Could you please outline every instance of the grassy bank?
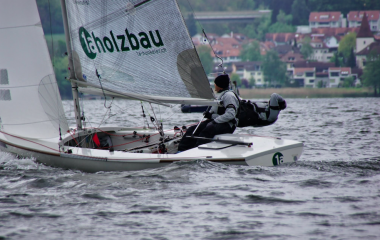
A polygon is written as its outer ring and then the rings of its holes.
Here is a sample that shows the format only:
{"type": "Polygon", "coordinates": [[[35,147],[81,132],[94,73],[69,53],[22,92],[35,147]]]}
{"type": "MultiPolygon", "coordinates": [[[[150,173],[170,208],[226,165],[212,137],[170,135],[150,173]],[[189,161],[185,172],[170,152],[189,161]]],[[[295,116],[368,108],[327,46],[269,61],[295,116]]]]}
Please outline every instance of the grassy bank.
{"type": "Polygon", "coordinates": [[[274,92],[279,94],[286,98],[321,98],[344,97],[373,97],[373,90],[366,88],[312,88],[267,88],[265,89],[239,89],[241,96],[246,99],[261,98],[268,98],[274,92]]]}

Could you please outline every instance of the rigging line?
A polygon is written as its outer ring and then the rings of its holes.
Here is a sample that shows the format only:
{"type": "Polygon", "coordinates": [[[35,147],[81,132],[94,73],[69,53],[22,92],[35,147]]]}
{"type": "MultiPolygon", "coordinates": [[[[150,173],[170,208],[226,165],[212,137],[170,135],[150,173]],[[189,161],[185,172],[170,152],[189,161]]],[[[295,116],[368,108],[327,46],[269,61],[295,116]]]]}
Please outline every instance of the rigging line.
{"type": "Polygon", "coordinates": [[[223,74],[225,74],[225,72],[223,68],[223,60],[215,51],[211,44],[211,42],[210,42],[204,29],[202,29],[202,31],[204,35],[212,50],[215,56],[221,60],[221,63],[217,66],[220,67],[223,69],[223,74]]]}
{"type": "Polygon", "coordinates": [[[152,111],[154,115],[155,121],[152,121],[152,122],[155,126],[158,131],[159,131],[159,129],[158,125],[155,124],[156,120],[157,122],[157,117],[156,116],[153,108],[151,103],[149,103],[152,111]]]}
{"type": "Polygon", "coordinates": [[[108,112],[111,112],[111,109],[114,98],[113,97],[109,108],[107,108],[107,110],[103,117],[102,121],[99,123],[98,128],[99,128],[101,124],[102,124],[108,119],[110,118],[105,119],[106,115],[110,113],[108,112]]]}
{"type": "MultiPolygon", "coordinates": [[[[210,46],[214,53],[216,57],[220,59],[222,62],[219,66],[221,66],[223,70],[224,75],[225,73],[225,72],[223,68],[223,63],[223,59],[218,56],[212,46],[211,43],[208,38],[206,34],[204,29],[205,29],[203,25],[198,21],[196,21],[202,28],[202,31],[210,46]]],[[[190,0],[187,0],[189,6],[190,6],[192,14],[193,14],[194,20],[195,21],[195,13],[193,8],[189,1],[190,0]]]]}

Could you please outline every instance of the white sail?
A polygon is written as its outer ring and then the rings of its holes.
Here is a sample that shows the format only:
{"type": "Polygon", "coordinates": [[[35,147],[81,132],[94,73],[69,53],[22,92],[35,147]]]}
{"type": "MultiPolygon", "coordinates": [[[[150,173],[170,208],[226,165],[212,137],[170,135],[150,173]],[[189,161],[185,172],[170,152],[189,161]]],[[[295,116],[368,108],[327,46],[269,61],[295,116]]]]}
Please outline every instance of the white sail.
{"type": "Polygon", "coordinates": [[[1,131],[16,135],[32,138],[49,138],[59,136],[59,131],[64,132],[68,131],[68,126],[65,116],[58,88],[45,39],[36,3],[34,0],[0,0],[0,102],[1,131]]]}
{"type": "Polygon", "coordinates": [[[147,96],[163,96],[192,98],[215,99],[205,73],[185,25],[177,4],[175,0],[94,0],[88,1],[68,0],[66,2],[72,42],[74,65],[77,79],[105,88],[127,93],[135,93],[147,96]]]}

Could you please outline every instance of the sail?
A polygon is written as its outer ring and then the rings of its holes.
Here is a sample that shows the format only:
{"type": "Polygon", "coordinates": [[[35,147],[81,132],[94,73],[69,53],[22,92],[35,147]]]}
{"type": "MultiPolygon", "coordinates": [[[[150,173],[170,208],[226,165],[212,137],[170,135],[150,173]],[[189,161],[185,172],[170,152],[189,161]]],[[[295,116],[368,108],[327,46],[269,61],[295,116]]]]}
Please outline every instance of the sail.
{"type": "Polygon", "coordinates": [[[67,0],[66,5],[72,43],[74,66],[77,79],[98,87],[112,90],[123,93],[132,93],[147,96],[162,96],[192,98],[215,99],[208,80],[188,32],[177,4],[176,0],[67,0]]]}
{"type": "Polygon", "coordinates": [[[58,88],[45,39],[36,3],[34,0],[0,0],[0,111],[0,131],[29,138],[50,138],[59,136],[59,130],[63,133],[68,130],[68,126],[65,116],[58,88]]]}

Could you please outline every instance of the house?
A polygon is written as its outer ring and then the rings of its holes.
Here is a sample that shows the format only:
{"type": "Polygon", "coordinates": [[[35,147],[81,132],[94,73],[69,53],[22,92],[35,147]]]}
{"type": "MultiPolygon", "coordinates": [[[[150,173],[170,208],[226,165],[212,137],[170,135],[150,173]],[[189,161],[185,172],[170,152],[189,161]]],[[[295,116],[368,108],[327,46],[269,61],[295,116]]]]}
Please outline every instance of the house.
{"type": "MultiPolygon", "coordinates": [[[[203,34],[197,34],[192,37],[193,44],[196,46],[205,44],[208,45],[209,43],[205,37],[204,38],[203,34]]],[[[215,41],[216,38],[219,38],[219,36],[215,34],[211,33],[207,34],[208,39],[211,43],[215,41]]]]}
{"type": "Polygon", "coordinates": [[[345,27],[345,20],[340,12],[311,12],[309,16],[309,25],[311,29],[316,28],[323,28],[327,27],[328,28],[332,28],[345,27]]]}
{"type": "MultiPolygon", "coordinates": [[[[328,69],[329,76],[329,80],[330,78],[329,84],[331,88],[336,87],[338,87],[340,83],[341,83],[346,79],[344,78],[351,77],[352,75],[351,68],[349,67],[332,67],[328,69]]],[[[356,79],[355,76],[354,79],[356,79]]]]}
{"type": "Polygon", "coordinates": [[[265,41],[269,41],[274,43],[276,45],[274,46],[283,45],[293,45],[296,37],[296,33],[267,33],[265,36],[265,41]]]}
{"type": "Polygon", "coordinates": [[[329,50],[329,48],[324,42],[322,38],[313,37],[310,43],[310,44],[313,48],[313,52],[311,56],[309,57],[311,60],[315,60],[321,62],[329,62],[329,61],[334,54],[334,52],[329,50]]]}
{"type": "Polygon", "coordinates": [[[241,61],[240,54],[241,49],[242,51],[242,44],[234,38],[232,37],[219,37],[214,40],[211,45],[214,51],[211,52],[211,56],[213,57],[215,63],[220,62],[220,59],[216,56],[218,56],[223,59],[224,63],[236,62],[241,61]]]}
{"type": "Polygon", "coordinates": [[[299,51],[298,48],[296,51],[292,50],[293,51],[290,51],[281,57],[281,61],[285,62],[286,64],[286,65],[288,76],[290,76],[293,74],[294,68],[294,63],[296,62],[303,61],[304,59],[302,55],[299,51]]]}
{"type": "Polygon", "coordinates": [[[277,52],[279,57],[281,58],[288,53],[293,51],[294,52],[300,53],[299,49],[295,47],[292,45],[279,45],[272,48],[272,49],[277,52]]]}
{"type": "Polygon", "coordinates": [[[359,31],[356,37],[356,53],[360,52],[362,50],[369,45],[375,41],[375,39],[372,32],[371,32],[370,28],[366,14],[364,14],[362,19],[362,23],[360,27],[359,31]]]}
{"type": "Polygon", "coordinates": [[[308,87],[313,88],[315,84],[316,70],[316,68],[315,67],[297,68],[295,66],[293,73],[293,79],[298,87],[308,87]]]}
{"type": "Polygon", "coordinates": [[[349,27],[360,27],[362,22],[363,17],[365,14],[368,19],[370,30],[374,32],[380,32],[380,10],[373,10],[369,11],[350,11],[347,16],[348,24],[349,27]]]}
{"type": "Polygon", "coordinates": [[[318,87],[319,82],[322,81],[321,87],[330,87],[329,82],[328,69],[331,67],[335,67],[334,63],[327,62],[323,62],[307,61],[297,61],[293,64],[294,68],[292,79],[297,83],[299,87],[314,87],[312,88],[318,87]],[[315,76],[311,76],[311,72],[315,72],[315,76]],[[314,80],[315,81],[309,81],[314,80]]]}
{"type": "Polygon", "coordinates": [[[264,86],[265,84],[264,74],[262,70],[262,62],[258,61],[248,61],[246,62],[236,62],[232,63],[233,74],[234,73],[238,74],[241,79],[244,80],[250,81],[251,77],[255,79],[255,85],[259,87],[264,86]]]}
{"type": "Polygon", "coordinates": [[[374,42],[372,43],[363,49],[359,52],[356,53],[356,61],[357,67],[361,69],[365,68],[367,57],[370,53],[374,53],[380,55],[380,42],[374,42]]]}

